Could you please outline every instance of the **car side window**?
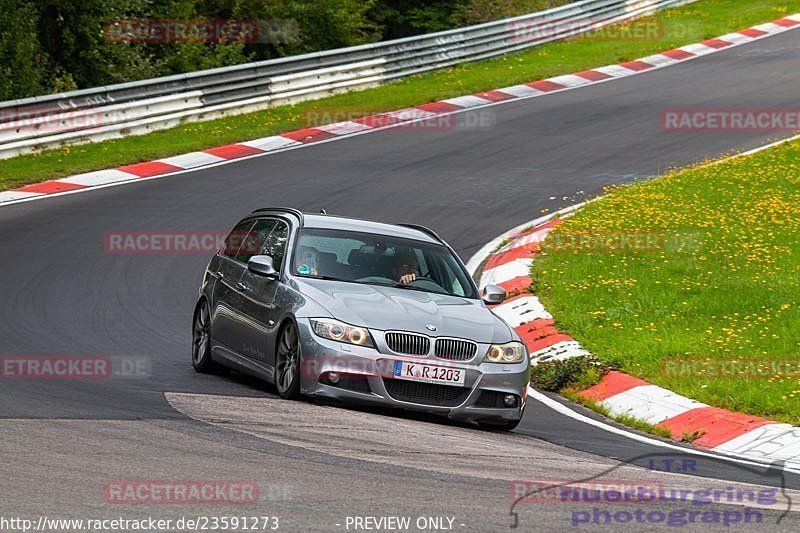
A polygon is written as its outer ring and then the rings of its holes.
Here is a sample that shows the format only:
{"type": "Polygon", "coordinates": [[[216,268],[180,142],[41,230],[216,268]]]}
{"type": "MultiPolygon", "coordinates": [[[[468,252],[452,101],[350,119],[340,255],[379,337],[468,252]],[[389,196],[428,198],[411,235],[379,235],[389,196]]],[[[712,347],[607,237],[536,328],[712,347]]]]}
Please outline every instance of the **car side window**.
{"type": "Polygon", "coordinates": [[[235,258],[250,229],[254,223],[252,219],[250,219],[238,223],[225,239],[221,252],[222,255],[232,258],[235,258]]]}
{"type": "Polygon", "coordinates": [[[252,256],[257,255],[265,242],[272,231],[276,224],[276,220],[272,219],[258,219],[244,240],[237,254],[236,259],[241,262],[246,264],[252,256]]]}
{"type": "Polygon", "coordinates": [[[260,254],[272,256],[273,261],[273,265],[276,271],[280,272],[283,264],[289,232],[289,226],[284,222],[278,221],[264,243],[260,254]]]}

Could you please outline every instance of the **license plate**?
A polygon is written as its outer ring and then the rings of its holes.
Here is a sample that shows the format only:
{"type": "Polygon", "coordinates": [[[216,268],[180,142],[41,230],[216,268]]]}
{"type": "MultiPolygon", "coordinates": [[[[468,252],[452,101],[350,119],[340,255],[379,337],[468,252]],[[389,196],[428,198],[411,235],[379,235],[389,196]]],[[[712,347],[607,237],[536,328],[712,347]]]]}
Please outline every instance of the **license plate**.
{"type": "Polygon", "coordinates": [[[448,367],[441,367],[413,362],[395,361],[394,372],[394,377],[400,379],[455,386],[463,386],[465,382],[465,372],[463,369],[448,367]]]}

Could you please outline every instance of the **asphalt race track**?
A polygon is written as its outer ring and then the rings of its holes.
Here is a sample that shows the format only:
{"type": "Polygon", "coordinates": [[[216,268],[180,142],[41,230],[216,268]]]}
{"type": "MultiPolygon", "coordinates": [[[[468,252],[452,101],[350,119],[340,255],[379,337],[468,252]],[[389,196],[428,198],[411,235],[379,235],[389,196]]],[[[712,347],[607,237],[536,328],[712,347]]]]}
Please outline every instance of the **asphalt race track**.
{"type": "MultiPolygon", "coordinates": [[[[227,230],[244,214],[258,207],[281,205],[390,222],[416,222],[435,228],[467,260],[480,246],[511,227],[600,192],[604,186],[655,176],[669,168],[760,145],[788,133],[705,133],[663,132],[660,111],[679,108],[795,108],[800,90],[800,32],[792,31],[671,67],[594,86],[490,107],[492,127],[465,129],[396,128],[139,183],[0,207],[3,306],[0,310],[0,355],[94,355],[144,357],[152,367],[150,378],[89,381],[4,380],[0,385],[0,510],[54,517],[248,515],[281,516],[281,531],[346,531],[346,516],[449,516],[455,530],[504,531],[512,525],[509,480],[576,480],[607,473],[610,478],[723,489],[736,482],[800,487],[799,476],[773,477],[766,469],[697,457],[696,478],[633,467],[675,453],[572,420],[532,401],[525,420],[514,434],[489,433],[403,414],[346,409],[277,400],[272,388],[234,374],[226,377],[197,375],[190,364],[190,315],[206,256],[196,255],[119,255],[105,252],[104,236],[108,231],[227,230]],[[104,503],[103,485],[119,479],[252,479],[263,488],[258,505],[129,507],[104,503]]],[[[574,506],[518,504],[520,530],[564,530],[572,526],[574,506]]],[[[764,511],[764,530],[798,530],[799,519],[775,509],[764,511]]],[[[641,524],[615,525],[588,524],[574,528],[588,531],[645,527],[641,524]]],[[[672,505],[659,502],[651,507],[668,511],[672,505]]],[[[649,529],[675,529],[666,525],[648,524],[649,529]]]]}

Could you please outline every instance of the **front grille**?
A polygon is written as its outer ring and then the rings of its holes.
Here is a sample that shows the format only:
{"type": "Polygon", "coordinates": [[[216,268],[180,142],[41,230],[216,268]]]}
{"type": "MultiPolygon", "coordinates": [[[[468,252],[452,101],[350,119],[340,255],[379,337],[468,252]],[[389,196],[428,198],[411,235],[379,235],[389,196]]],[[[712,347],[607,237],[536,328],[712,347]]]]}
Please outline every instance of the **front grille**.
{"type": "Polygon", "coordinates": [[[396,400],[414,403],[437,406],[448,407],[455,407],[462,404],[466,399],[470,392],[470,388],[425,383],[396,379],[384,379],[384,384],[390,396],[396,400]]]}
{"type": "Polygon", "coordinates": [[[436,340],[435,347],[435,355],[440,358],[463,361],[471,359],[477,352],[478,347],[477,343],[471,341],[458,339],[441,338],[436,340]]]}
{"type": "Polygon", "coordinates": [[[409,333],[393,332],[387,332],[385,335],[385,341],[390,350],[396,353],[408,355],[427,355],[430,350],[430,340],[427,336],[409,333]]]}

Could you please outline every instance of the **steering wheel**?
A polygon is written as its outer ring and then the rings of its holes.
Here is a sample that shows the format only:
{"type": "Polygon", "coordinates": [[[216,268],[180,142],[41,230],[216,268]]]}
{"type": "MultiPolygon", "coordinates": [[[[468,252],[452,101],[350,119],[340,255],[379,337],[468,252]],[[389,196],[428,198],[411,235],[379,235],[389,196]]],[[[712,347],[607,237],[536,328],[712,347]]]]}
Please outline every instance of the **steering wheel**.
{"type": "MultiPolygon", "coordinates": [[[[429,284],[433,286],[434,292],[440,291],[444,291],[444,288],[438,283],[434,280],[426,276],[418,276],[407,285],[414,286],[419,282],[423,282],[418,286],[426,290],[425,284],[429,284]]],[[[428,286],[427,290],[431,290],[428,286]]]]}
{"type": "Polygon", "coordinates": [[[429,277],[420,275],[417,275],[413,281],[410,283],[414,283],[418,281],[427,281],[435,284],[438,285],[436,281],[429,277]]]}

